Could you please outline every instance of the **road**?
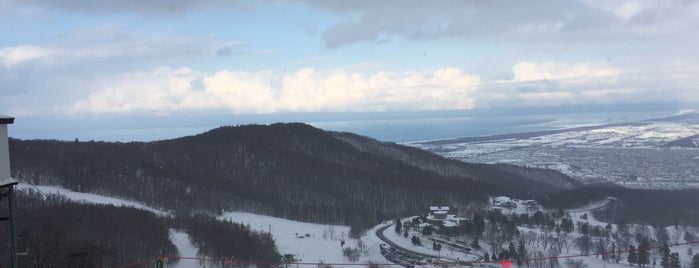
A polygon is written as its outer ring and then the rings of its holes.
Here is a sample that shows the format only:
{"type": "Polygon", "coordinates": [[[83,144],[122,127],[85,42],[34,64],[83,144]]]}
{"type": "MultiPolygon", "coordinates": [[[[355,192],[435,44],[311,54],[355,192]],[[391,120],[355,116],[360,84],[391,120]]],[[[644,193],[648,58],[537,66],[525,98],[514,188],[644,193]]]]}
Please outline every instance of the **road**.
{"type": "MultiPolygon", "coordinates": [[[[426,258],[430,258],[445,259],[456,262],[460,260],[449,258],[443,256],[427,254],[422,253],[413,251],[400,246],[394,243],[388,239],[383,234],[385,230],[394,225],[393,224],[380,228],[376,232],[376,236],[380,239],[385,243],[398,250],[409,252],[416,255],[426,258]]],[[[482,260],[482,256],[470,252],[465,254],[476,256],[476,259],[472,261],[478,261],[482,260]]]]}
{"type": "Polygon", "coordinates": [[[576,210],[568,210],[565,212],[571,213],[586,212],[598,210],[609,206],[616,203],[618,201],[614,198],[608,198],[604,203],[598,206],[591,208],[576,210]]]}

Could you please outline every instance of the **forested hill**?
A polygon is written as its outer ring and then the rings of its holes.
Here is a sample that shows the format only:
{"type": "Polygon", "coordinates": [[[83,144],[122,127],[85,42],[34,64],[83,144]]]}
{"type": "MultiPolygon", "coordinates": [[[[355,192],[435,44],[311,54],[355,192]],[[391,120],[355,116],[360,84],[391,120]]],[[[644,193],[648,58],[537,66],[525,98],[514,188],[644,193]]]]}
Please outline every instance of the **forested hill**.
{"type": "Polygon", "coordinates": [[[195,211],[218,212],[239,209],[276,216],[307,221],[366,225],[398,215],[419,212],[429,205],[442,204],[463,207],[476,201],[484,201],[487,194],[507,194],[511,196],[524,197],[571,188],[577,183],[558,172],[497,165],[469,164],[443,158],[429,152],[346,133],[329,132],[298,123],[291,124],[255,125],[218,128],[199,135],[147,143],[138,142],[126,143],[10,139],[10,145],[13,176],[37,184],[52,184],[83,192],[91,192],[140,201],[150,205],[182,213],[195,211]]]}

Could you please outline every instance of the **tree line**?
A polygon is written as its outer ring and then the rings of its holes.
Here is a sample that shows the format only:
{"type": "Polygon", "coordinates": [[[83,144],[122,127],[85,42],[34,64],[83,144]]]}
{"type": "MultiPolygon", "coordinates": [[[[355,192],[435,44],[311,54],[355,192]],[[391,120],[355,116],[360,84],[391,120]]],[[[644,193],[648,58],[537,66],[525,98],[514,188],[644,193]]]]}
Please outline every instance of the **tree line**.
{"type": "MultiPolygon", "coordinates": [[[[233,256],[265,261],[279,261],[279,255],[270,234],[254,232],[244,225],[230,222],[222,222],[200,215],[196,216],[160,217],[151,212],[128,207],[119,207],[111,205],[86,204],[72,202],[59,195],[50,194],[46,196],[35,191],[17,191],[17,231],[18,251],[27,253],[17,258],[21,267],[114,267],[163,255],[168,256],[176,256],[180,254],[169,238],[169,229],[178,228],[189,234],[194,243],[200,248],[200,256],[214,257],[233,256]]],[[[0,254],[0,267],[10,267],[9,254],[0,254]]],[[[9,225],[0,223],[0,237],[9,238],[9,225]]],[[[9,245],[4,240],[0,245],[0,252],[9,253],[9,245]]],[[[0,205],[6,206],[5,199],[0,201],[0,205]]]]}

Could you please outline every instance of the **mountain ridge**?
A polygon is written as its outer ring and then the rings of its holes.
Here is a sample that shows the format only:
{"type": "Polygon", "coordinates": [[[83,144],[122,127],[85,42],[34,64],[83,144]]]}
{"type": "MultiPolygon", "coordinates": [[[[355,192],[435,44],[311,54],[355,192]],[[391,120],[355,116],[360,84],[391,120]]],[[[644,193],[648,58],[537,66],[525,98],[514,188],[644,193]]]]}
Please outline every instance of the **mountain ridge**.
{"type": "Polygon", "coordinates": [[[135,200],[157,207],[182,212],[206,211],[212,213],[241,209],[284,218],[320,222],[369,225],[393,216],[419,211],[432,204],[447,204],[462,208],[485,201],[488,194],[506,194],[523,198],[575,187],[574,181],[557,172],[482,164],[470,164],[444,158],[430,152],[347,133],[325,131],[301,123],[279,123],[268,125],[253,125],[220,127],[197,135],[162,141],[124,143],[10,139],[14,177],[41,184],[54,184],[78,191],[95,192],[135,200]],[[546,182],[547,175],[557,183],[546,182]]]}

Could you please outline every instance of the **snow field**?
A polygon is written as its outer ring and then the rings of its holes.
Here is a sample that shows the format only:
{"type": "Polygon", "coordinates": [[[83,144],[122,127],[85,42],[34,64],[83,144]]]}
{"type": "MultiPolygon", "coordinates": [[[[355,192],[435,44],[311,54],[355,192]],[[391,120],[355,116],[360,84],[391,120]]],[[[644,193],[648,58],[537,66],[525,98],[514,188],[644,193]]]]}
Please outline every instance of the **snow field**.
{"type": "MultiPolygon", "coordinates": [[[[170,233],[170,239],[176,247],[178,251],[178,256],[183,257],[197,257],[198,247],[194,246],[189,237],[185,232],[171,228],[170,233]]],[[[181,259],[173,266],[167,266],[174,268],[183,268],[198,267],[200,261],[194,260],[181,259]]]]}
{"type": "MultiPolygon", "coordinates": [[[[221,220],[229,220],[247,225],[254,230],[262,232],[271,232],[280,254],[294,254],[296,258],[303,262],[346,263],[350,262],[343,255],[340,241],[345,240],[345,247],[357,248],[358,240],[348,238],[350,227],[341,225],[327,225],[301,222],[244,212],[228,212],[217,218],[221,220]]],[[[375,232],[382,224],[368,231],[361,239],[367,248],[367,254],[362,254],[357,263],[384,263],[388,261],[380,254],[379,247],[381,241],[375,236],[375,232]]],[[[341,265],[334,265],[334,267],[341,267],[341,265]]]]}
{"type": "Polygon", "coordinates": [[[160,216],[167,216],[171,214],[165,211],[149,207],[141,203],[117,198],[94,194],[79,192],[77,192],[63,188],[59,186],[34,186],[24,183],[17,184],[17,189],[34,191],[38,190],[45,194],[56,194],[61,195],[72,201],[83,203],[98,204],[131,207],[152,212],[160,216]]]}

